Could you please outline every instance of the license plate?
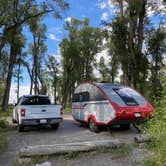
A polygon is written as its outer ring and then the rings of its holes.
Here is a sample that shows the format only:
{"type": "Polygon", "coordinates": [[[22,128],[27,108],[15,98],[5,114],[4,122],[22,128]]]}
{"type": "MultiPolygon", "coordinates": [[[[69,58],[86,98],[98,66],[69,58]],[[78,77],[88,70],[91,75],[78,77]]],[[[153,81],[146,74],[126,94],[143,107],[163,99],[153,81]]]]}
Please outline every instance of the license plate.
{"type": "Polygon", "coordinates": [[[135,117],[141,117],[141,114],[139,113],[135,113],[135,117]]]}
{"type": "Polygon", "coordinates": [[[40,123],[43,124],[47,123],[47,120],[46,119],[42,119],[41,118],[40,123]]]}

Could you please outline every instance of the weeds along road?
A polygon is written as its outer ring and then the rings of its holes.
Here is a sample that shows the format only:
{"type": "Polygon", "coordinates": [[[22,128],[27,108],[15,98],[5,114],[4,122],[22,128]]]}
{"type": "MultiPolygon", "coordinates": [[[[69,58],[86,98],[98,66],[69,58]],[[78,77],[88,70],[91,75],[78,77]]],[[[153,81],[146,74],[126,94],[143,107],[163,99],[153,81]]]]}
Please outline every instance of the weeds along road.
{"type": "MultiPolygon", "coordinates": [[[[8,118],[9,124],[9,130],[7,133],[8,141],[9,143],[7,151],[1,154],[0,155],[0,161],[1,161],[0,165],[7,166],[12,166],[14,161],[17,159],[19,149],[24,146],[43,145],[58,144],[74,142],[91,141],[96,140],[113,139],[117,139],[117,138],[128,143],[134,142],[133,141],[134,136],[138,135],[136,131],[134,129],[126,130],[118,128],[111,129],[111,133],[106,130],[104,130],[99,133],[95,133],[91,132],[87,126],[82,126],[78,123],[73,120],[71,115],[64,115],[64,120],[61,124],[58,130],[55,130],[49,127],[39,128],[27,128],[24,132],[18,133],[17,129],[17,125],[11,123],[11,118],[8,118]]],[[[61,159],[61,160],[57,160],[57,162],[59,161],[59,165],[63,164],[63,162],[65,166],[65,160],[61,159]]],[[[97,156],[96,161],[97,162],[99,162],[97,158],[101,158],[97,156]]],[[[103,157],[103,154],[99,155],[103,157]]],[[[105,161],[104,157],[103,159],[105,161]]],[[[95,156],[94,159],[95,161],[95,156]]],[[[90,159],[89,162],[91,161],[90,159]]]]}

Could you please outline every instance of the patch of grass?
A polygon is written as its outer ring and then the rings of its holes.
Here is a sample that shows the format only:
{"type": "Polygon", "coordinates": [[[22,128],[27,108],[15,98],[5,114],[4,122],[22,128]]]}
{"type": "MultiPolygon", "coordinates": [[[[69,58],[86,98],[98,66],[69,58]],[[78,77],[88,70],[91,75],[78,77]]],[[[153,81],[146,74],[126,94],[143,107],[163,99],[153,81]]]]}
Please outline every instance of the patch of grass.
{"type": "Polygon", "coordinates": [[[63,112],[65,114],[71,113],[72,111],[72,110],[71,106],[67,106],[63,112]]]}
{"type": "Polygon", "coordinates": [[[64,155],[65,159],[70,160],[76,158],[82,158],[83,156],[87,156],[88,153],[88,155],[92,152],[72,152],[68,153],[64,155]]]}
{"type": "Polygon", "coordinates": [[[152,152],[152,155],[147,158],[144,162],[144,165],[150,166],[154,165],[159,166],[166,166],[166,129],[166,111],[165,107],[166,103],[166,95],[163,99],[163,101],[160,101],[160,104],[156,104],[156,112],[154,118],[153,118],[148,122],[146,132],[147,133],[151,136],[152,140],[152,141],[145,144],[145,147],[152,152]]]}
{"type": "Polygon", "coordinates": [[[36,164],[40,164],[44,162],[48,161],[48,156],[35,156],[31,158],[28,158],[31,160],[27,161],[28,160],[22,160],[20,163],[19,160],[17,160],[14,162],[14,166],[35,166],[36,164]]]}
{"type": "Polygon", "coordinates": [[[94,155],[102,153],[110,153],[114,159],[115,158],[125,157],[129,155],[130,155],[133,148],[132,145],[123,145],[123,146],[116,148],[108,148],[102,147],[97,149],[93,151],[81,152],[72,152],[65,155],[65,158],[69,160],[71,159],[78,158],[86,157],[92,155],[94,155]]]}
{"type": "Polygon", "coordinates": [[[0,119],[0,153],[4,152],[7,148],[8,144],[7,138],[5,133],[7,128],[6,123],[4,119],[0,119]]]}
{"type": "Polygon", "coordinates": [[[157,152],[157,155],[155,152],[155,154],[150,156],[146,159],[145,160],[144,159],[143,166],[166,166],[166,156],[165,158],[166,154],[166,153],[161,152],[157,152]]]}
{"type": "Polygon", "coordinates": [[[7,140],[6,135],[1,133],[0,134],[0,153],[4,152],[7,148],[8,143],[7,140]]]}
{"type": "Polygon", "coordinates": [[[6,128],[6,124],[5,120],[0,120],[0,132],[3,132],[6,128]]]}
{"type": "Polygon", "coordinates": [[[14,105],[10,104],[10,106],[9,104],[6,112],[5,112],[1,110],[1,107],[0,110],[0,118],[5,117],[12,116],[12,111],[14,107],[14,105]]]}
{"type": "Polygon", "coordinates": [[[104,153],[108,153],[113,154],[111,155],[115,158],[125,157],[131,154],[131,152],[133,148],[133,146],[132,145],[128,145],[126,144],[120,147],[114,148],[101,148],[100,147],[99,152],[104,153]]]}

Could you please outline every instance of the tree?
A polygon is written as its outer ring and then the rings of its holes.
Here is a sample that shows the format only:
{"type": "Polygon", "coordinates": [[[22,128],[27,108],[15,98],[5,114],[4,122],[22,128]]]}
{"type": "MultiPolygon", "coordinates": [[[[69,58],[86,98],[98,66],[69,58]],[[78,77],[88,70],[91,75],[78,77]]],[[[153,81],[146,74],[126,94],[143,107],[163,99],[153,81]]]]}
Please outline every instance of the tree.
{"type": "Polygon", "coordinates": [[[40,89],[43,89],[43,94],[47,93],[46,92],[46,86],[44,80],[42,78],[42,70],[41,72],[42,64],[42,59],[44,62],[45,55],[45,51],[46,53],[47,48],[44,42],[45,42],[46,38],[45,33],[46,29],[46,25],[42,24],[42,25],[38,22],[41,20],[36,20],[32,19],[30,23],[30,29],[32,33],[33,38],[33,42],[34,43],[30,44],[30,52],[32,55],[33,63],[32,70],[31,74],[33,78],[31,80],[31,91],[32,93],[32,88],[34,83],[34,94],[39,94],[39,81],[40,81],[42,88],[40,89]]]}
{"type": "MultiPolygon", "coordinates": [[[[59,82],[58,71],[59,73],[58,67],[59,69],[59,65],[56,60],[54,56],[50,55],[48,57],[48,61],[46,63],[48,69],[48,73],[51,79],[52,86],[54,90],[54,103],[57,104],[57,91],[58,87],[57,87],[59,82]]],[[[59,85],[61,86],[60,83],[59,85]]]]}
{"type": "Polygon", "coordinates": [[[98,70],[101,75],[101,81],[108,81],[109,83],[110,79],[109,70],[106,64],[105,63],[105,59],[102,55],[99,62],[99,63],[97,67],[98,70]]]}
{"type": "Polygon", "coordinates": [[[24,2],[16,0],[9,0],[5,1],[1,0],[0,3],[1,4],[0,11],[0,27],[2,30],[2,32],[0,40],[0,62],[2,55],[2,51],[4,47],[7,43],[10,45],[10,52],[9,65],[7,78],[4,96],[3,98],[2,109],[4,111],[6,111],[9,98],[10,87],[11,85],[11,80],[14,66],[16,62],[17,53],[19,42],[20,42],[18,36],[19,32],[22,28],[23,25],[27,23],[30,19],[44,16],[46,14],[50,13],[54,13],[54,14],[56,18],[61,18],[60,11],[64,10],[68,8],[68,4],[64,1],[63,0],[47,1],[34,1],[28,0],[24,2]]]}
{"type": "Polygon", "coordinates": [[[23,54],[21,49],[20,54],[19,53],[16,61],[16,67],[15,65],[16,71],[14,73],[14,77],[16,77],[17,87],[17,93],[16,91],[17,95],[17,101],[18,101],[20,94],[19,96],[20,88],[20,82],[23,78],[21,74],[22,74],[21,68],[23,64],[22,61],[24,61],[24,59],[27,55],[25,51],[23,54]]]}
{"type": "Polygon", "coordinates": [[[93,80],[92,79],[93,67],[92,67],[95,61],[98,52],[99,53],[101,50],[102,46],[103,34],[100,28],[96,27],[90,27],[89,24],[89,19],[87,18],[85,18],[84,22],[84,26],[80,29],[79,34],[79,38],[80,52],[82,67],[81,71],[82,69],[81,81],[93,80]]]}
{"type": "Polygon", "coordinates": [[[163,86],[163,81],[162,83],[163,78],[163,74],[164,74],[162,70],[164,66],[164,52],[166,52],[166,33],[164,29],[165,27],[162,22],[161,22],[158,28],[156,29],[152,29],[149,34],[148,43],[148,51],[151,56],[150,65],[150,79],[151,91],[150,95],[152,100],[154,101],[156,98],[160,98],[162,94],[163,86]]]}
{"type": "Polygon", "coordinates": [[[99,28],[91,27],[89,25],[89,21],[86,17],[84,21],[81,21],[73,18],[72,17],[71,22],[67,22],[65,28],[69,33],[69,37],[64,39],[63,40],[60,45],[62,58],[63,78],[62,77],[63,85],[63,90],[62,97],[63,95],[62,104],[65,109],[68,99],[70,104],[71,104],[71,100],[75,85],[83,81],[92,79],[93,71],[93,70],[92,66],[95,60],[96,55],[99,51],[101,47],[102,42],[101,31],[99,28]]]}
{"type": "MultiPolygon", "coordinates": [[[[148,61],[147,56],[144,54],[143,49],[144,34],[146,27],[147,22],[146,15],[146,7],[147,1],[145,0],[128,0],[127,3],[127,8],[125,12],[125,13],[116,16],[116,17],[112,24],[112,32],[110,36],[112,45],[112,50],[115,56],[116,55],[117,55],[122,67],[123,75],[123,83],[134,87],[138,89],[143,92],[143,88],[144,86],[142,83],[145,79],[147,75],[148,61]]],[[[122,7],[120,0],[119,2],[118,0],[120,8],[122,7]]],[[[122,11],[121,9],[120,12],[122,11]]]]}

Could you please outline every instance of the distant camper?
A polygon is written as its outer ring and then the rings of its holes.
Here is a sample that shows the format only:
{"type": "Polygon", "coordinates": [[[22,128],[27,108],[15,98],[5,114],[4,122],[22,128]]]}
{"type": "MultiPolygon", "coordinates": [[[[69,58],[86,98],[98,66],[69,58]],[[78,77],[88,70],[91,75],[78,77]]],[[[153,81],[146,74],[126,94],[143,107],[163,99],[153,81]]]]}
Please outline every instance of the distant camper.
{"type": "Polygon", "coordinates": [[[103,83],[87,82],[79,85],[75,90],[73,98],[72,107],[72,112],[73,118],[81,123],[85,123],[89,124],[90,129],[95,132],[99,131],[99,126],[106,126],[114,124],[118,124],[125,128],[129,128],[129,124],[134,121],[138,123],[143,122],[150,118],[154,110],[151,104],[142,96],[138,92],[127,86],[118,84],[103,83]]]}

